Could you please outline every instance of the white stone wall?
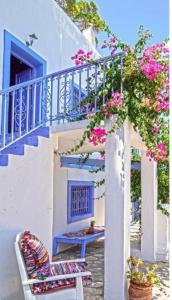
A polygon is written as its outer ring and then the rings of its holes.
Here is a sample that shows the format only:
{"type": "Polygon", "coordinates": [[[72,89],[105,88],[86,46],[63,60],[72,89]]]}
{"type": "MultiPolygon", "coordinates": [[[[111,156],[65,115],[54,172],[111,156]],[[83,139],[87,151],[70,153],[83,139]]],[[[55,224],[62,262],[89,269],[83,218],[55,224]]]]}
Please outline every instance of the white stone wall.
{"type": "MultiPolygon", "coordinates": [[[[13,244],[17,232],[29,229],[39,236],[51,254],[52,246],[53,220],[53,147],[52,139],[48,139],[40,138],[39,148],[26,146],[25,156],[10,156],[10,162],[8,167],[0,167],[0,300],[22,300],[23,296],[13,244]]],[[[0,57],[0,90],[2,86],[3,64],[3,38],[4,30],[8,31],[25,44],[29,34],[35,33],[38,38],[33,44],[31,48],[47,61],[47,73],[54,72],[72,66],[71,56],[75,53],[78,48],[84,48],[88,50],[92,47],[86,39],[78,29],[64,13],[63,10],[56,5],[54,0],[8,0],[4,1],[0,1],[0,42],[1,46],[0,57]]],[[[54,220],[58,217],[54,212],[54,220]]],[[[59,233],[62,229],[56,228],[59,233]]],[[[58,221],[54,222],[59,226],[58,221]]],[[[63,203],[64,207],[67,204],[63,203]]],[[[58,203],[60,205],[60,198],[58,203]]]]}
{"type": "Polygon", "coordinates": [[[71,56],[80,48],[84,48],[86,50],[90,50],[92,46],[70,19],[56,3],[54,0],[6,0],[4,1],[0,1],[0,43],[1,47],[0,56],[0,89],[2,82],[3,58],[3,34],[5,29],[17,38],[24,43],[28,40],[29,34],[35,33],[39,40],[35,40],[31,49],[35,51],[47,61],[47,72],[50,73],[72,66],[71,56]]]}
{"type": "Polygon", "coordinates": [[[23,299],[19,275],[14,248],[14,242],[16,234],[25,230],[29,230],[36,234],[44,243],[51,255],[53,212],[53,162],[52,139],[39,138],[39,146],[38,148],[26,146],[24,156],[10,156],[9,166],[5,167],[0,167],[0,296],[2,300],[19,300],[23,299]]]}
{"type": "MultiPolygon", "coordinates": [[[[95,220],[96,225],[104,225],[104,199],[94,200],[94,217],[87,219],[78,221],[73,223],[67,224],[67,188],[68,180],[96,181],[104,175],[100,173],[98,176],[94,174],[89,173],[89,171],[85,170],[73,169],[65,168],[61,168],[60,165],[59,157],[55,155],[54,164],[54,206],[53,215],[54,213],[53,222],[53,236],[72,231],[81,229],[89,225],[91,220],[95,220]]],[[[95,188],[95,198],[99,197],[102,194],[104,187],[100,188],[95,188]]],[[[64,249],[63,245],[60,249],[64,249]]]]}

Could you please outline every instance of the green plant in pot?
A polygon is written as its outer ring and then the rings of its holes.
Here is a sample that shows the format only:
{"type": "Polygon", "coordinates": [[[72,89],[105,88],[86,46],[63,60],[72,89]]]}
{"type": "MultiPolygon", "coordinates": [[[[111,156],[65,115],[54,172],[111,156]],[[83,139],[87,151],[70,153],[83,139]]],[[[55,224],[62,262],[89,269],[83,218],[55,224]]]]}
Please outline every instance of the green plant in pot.
{"type": "Polygon", "coordinates": [[[153,265],[149,266],[146,264],[140,259],[135,258],[134,256],[129,256],[131,257],[127,260],[129,268],[127,272],[127,277],[130,281],[129,290],[128,289],[129,295],[129,299],[132,300],[151,300],[152,298],[152,287],[157,284],[160,284],[160,280],[158,276],[156,274],[157,265],[153,265]]]}

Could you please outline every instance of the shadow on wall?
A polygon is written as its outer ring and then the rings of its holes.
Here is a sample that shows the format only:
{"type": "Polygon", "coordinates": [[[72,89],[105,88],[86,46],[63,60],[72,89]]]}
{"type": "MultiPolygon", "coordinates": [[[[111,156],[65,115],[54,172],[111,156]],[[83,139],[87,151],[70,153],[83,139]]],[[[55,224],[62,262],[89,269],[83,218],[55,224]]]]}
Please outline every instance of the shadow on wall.
{"type": "Polygon", "coordinates": [[[0,230],[0,300],[22,300],[24,299],[20,277],[17,261],[15,252],[14,245],[15,238],[17,234],[18,233],[22,231],[21,228],[9,228],[1,227],[0,230]]]}

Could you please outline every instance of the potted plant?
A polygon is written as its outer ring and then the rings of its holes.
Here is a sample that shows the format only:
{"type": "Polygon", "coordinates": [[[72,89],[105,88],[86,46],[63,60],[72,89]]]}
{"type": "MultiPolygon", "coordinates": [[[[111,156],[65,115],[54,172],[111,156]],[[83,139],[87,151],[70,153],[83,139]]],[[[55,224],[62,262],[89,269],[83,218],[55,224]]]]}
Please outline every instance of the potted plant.
{"type": "Polygon", "coordinates": [[[90,227],[88,229],[87,233],[89,234],[93,234],[94,232],[95,221],[91,221],[90,223],[90,227]]]}
{"type": "Polygon", "coordinates": [[[129,300],[151,300],[152,298],[152,289],[153,285],[158,284],[160,284],[160,280],[155,271],[157,269],[157,265],[151,265],[150,267],[146,264],[140,259],[136,259],[134,256],[129,256],[131,257],[127,260],[129,268],[129,271],[127,271],[127,277],[130,281],[129,290],[128,289],[129,296],[129,300]]]}

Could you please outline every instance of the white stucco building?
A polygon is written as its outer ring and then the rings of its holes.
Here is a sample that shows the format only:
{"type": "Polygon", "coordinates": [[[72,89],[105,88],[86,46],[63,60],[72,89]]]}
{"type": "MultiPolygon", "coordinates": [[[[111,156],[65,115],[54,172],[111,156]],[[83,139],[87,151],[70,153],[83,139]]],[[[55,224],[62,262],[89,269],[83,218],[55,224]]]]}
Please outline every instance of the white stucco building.
{"type": "MultiPolygon", "coordinates": [[[[91,174],[88,170],[75,168],[61,167],[60,157],[55,153],[67,151],[70,147],[78,142],[89,121],[84,121],[60,124],[56,121],[49,125],[50,134],[46,136],[39,133],[34,145],[29,145],[29,140],[17,149],[10,144],[11,148],[4,147],[0,157],[5,166],[0,166],[0,300],[23,300],[23,296],[13,244],[16,234],[21,231],[28,229],[36,234],[44,243],[51,255],[52,253],[53,236],[86,227],[94,219],[98,225],[106,225],[105,240],[105,300],[123,300],[125,296],[125,281],[126,259],[129,253],[130,191],[129,193],[130,179],[130,147],[134,146],[139,148],[143,151],[142,160],[143,215],[143,227],[142,254],[145,259],[156,260],[158,252],[162,257],[167,251],[167,239],[162,240],[157,234],[156,198],[155,173],[156,166],[146,161],[144,145],[130,127],[130,124],[126,123],[118,134],[110,136],[106,145],[106,202],[104,198],[94,202],[94,209],[90,217],[80,219],[75,222],[69,222],[67,214],[68,206],[68,187],[69,181],[80,182],[94,182],[105,175],[103,171],[99,175],[91,174]],[[116,283],[112,285],[112,279],[116,268],[118,275],[116,283]],[[120,178],[123,173],[126,179],[124,185],[121,185],[120,178]],[[120,158],[124,152],[124,170],[120,158]],[[151,215],[145,220],[145,216],[148,209],[151,215]],[[149,230],[151,227],[153,232],[149,232],[147,222],[149,222],[149,230]],[[118,236],[118,247],[116,247],[116,240],[118,236]],[[112,297],[114,292],[117,298],[112,297]],[[147,248],[148,243],[151,247],[147,248]]],[[[0,89],[9,89],[14,85],[72,67],[71,57],[80,48],[94,51],[95,57],[99,57],[97,51],[89,40],[88,32],[84,35],[72,22],[54,0],[8,0],[0,2],[0,89]]],[[[16,99],[11,89],[7,94],[0,95],[0,112],[2,144],[6,133],[12,135],[16,128],[21,125],[22,120],[14,125],[9,121],[14,112],[11,99],[16,99]],[[3,106],[4,96],[8,102],[8,108],[3,106]],[[8,122],[4,121],[4,110],[8,117],[8,122]]],[[[45,86],[43,80],[38,88],[34,84],[32,92],[37,100],[37,93],[45,86]]],[[[87,143],[80,152],[92,152],[96,150],[87,143]]],[[[162,223],[166,231],[166,221],[160,216],[161,233],[164,238],[162,223]]],[[[101,195],[103,188],[97,188],[94,195],[95,199],[101,195]]],[[[80,86],[80,73],[77,73],[76,85],[80,86]]],[[[55,89],[50,93],[54,102],[55,89]]],[[[39,109],[32,104],[33,111],[39,109]]],[[[58,84],[58,77],[53,80],[58,84]]],[[[105,149],[97,147],[96,151],[105,149]]],[[[63,81],[67,77],[63,73],[63,81]]],[[[53,102],[53,110],[57,103],[53,102]]]]}

